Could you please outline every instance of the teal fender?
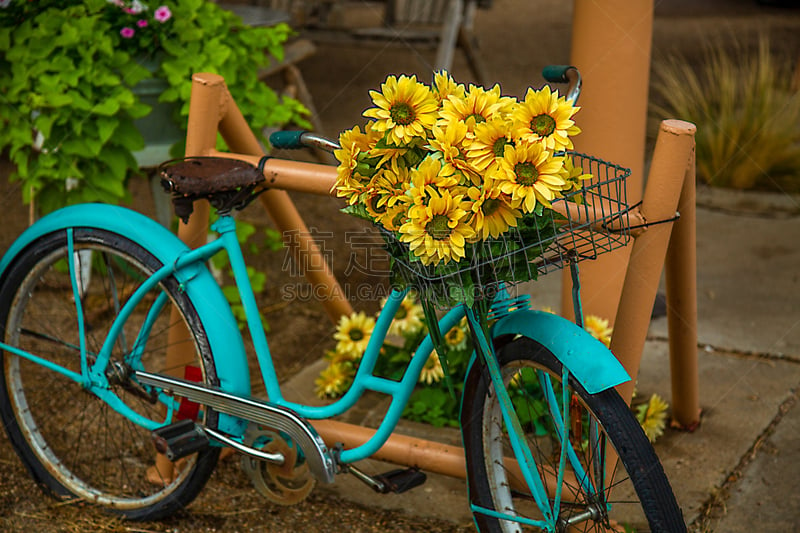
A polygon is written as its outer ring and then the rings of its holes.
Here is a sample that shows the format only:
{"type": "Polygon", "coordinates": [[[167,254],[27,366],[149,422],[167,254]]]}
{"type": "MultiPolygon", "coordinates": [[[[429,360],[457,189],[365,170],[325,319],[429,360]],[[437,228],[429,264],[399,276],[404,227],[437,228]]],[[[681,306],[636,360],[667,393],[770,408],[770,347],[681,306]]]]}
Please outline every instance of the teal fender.
{"type": "Polygon", "coordinates": [[[540,311],[526,310],[512,313],[498,320],[493,327],[491,333],[493,338],[508,335],[521,335],[532,339],[544,346],[558,359],[583,386],[588,392],[593,394],[631,380],[628,374],[613,354],[600,342],[574,323],[554,314],[540,311]]]}
{"type": "MultiPolygon", "coordinates": [[[[165,265],[172,264],[189,249],[180,239],[156,222],[134,211],[122,207],[100,204],[83,204],[69,207],[56,211],[44,217],[31,226],[13,243],[0,262],[0,279],[11,262],[23,249],[42,236],[69,228],[96,228],[116,233],[142,245],[165,265]]],[[[231,393],[250,395],[250,382],[245,350],[241,335],[228,303],[214,278],[202,263],[176,272],[176,278],[183,284],[188,295],[195,307],[206,332],[212,351],[223,364],[218,364],[216,369],[222,387],[231,393]]]]}

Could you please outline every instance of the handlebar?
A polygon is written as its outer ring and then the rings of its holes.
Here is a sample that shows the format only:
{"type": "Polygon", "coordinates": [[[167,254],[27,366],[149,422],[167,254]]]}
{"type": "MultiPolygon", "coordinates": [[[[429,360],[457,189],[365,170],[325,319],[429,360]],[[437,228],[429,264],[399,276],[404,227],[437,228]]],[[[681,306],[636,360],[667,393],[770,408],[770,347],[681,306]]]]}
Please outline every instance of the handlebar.
{"type": "Polygon", "coordinates": [[[576,104],[581,91],[581,75],[576,67],[568,65],[551,65],[546,67],[542,71],[542,75],[546,81],[553,83],[568,83],[568,87],[566,93],[566,99],[571,100],[576,104]]]}
{"type": "Polygon", "coordinates": [[[298,149],[306,147],[319,149],[330,152],[340,148],[339,144],[332,140],[312,132],[299,130],[300,131],[280,131],[272,133],[269,138],[270,143],[274,148],[281,149],[298,149]]]}

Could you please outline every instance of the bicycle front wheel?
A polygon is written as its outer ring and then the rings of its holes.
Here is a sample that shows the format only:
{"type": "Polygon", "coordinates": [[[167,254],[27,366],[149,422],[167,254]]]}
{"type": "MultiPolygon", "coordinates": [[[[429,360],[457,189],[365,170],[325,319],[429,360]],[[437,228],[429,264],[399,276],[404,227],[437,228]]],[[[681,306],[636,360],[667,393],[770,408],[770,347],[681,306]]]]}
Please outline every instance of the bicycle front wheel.
{"type": "Polygon", "coordinates": [[[192,501],[212,473],[220,448],[211,448],[192,454],[173,464],[155,452],[150,431],[130,420],[137,416],[156,424],[169,423],[179,418],[192,418],[215,428],[217,414],[137,383],[132,371],[143,370],[218,385],[211,352],[198,315],[176,279],[170,277],[151,290],[132,312],[114,343],[103,386],[79,382],[73,376],[86,376],[85,367],[92,367],[118,314],[131,295],[162,264],[142,246],[110,231],[75,228],[70,246],[66,230],[50,234],[37,240],[19,254],[5,272],[0,289],[0,324],[3,342],[10,347],[0,351],[0,413],[13,447],[39,486],[59,498],[86,500],[132,519],[149,520],[165,517],[192,501]],[[110,391],[136,414],[132,417],[122,416],[97,395],[110,391]],[[178,344],[182,347],[167,357],[167,349],[178,344]],[[19,354],[31,354],[40,360],[35,362],[19,354]],[[73,372],[71,378],[59,370],[73,372]]]}
{"type": "Polygon", "coordinates": [[[613,389],[590,395],[571,375],[563,382],[563,366],[547,349],[530,339],[521,337],[500,348],[497,353],[504,382],[525,434],[525,440],[536,464],[536,473],[544,488],[544,505],[539,506],[523,478],[511,446],[498,399],[491,386],[487,373],[475,365],[466,379],[462,421],[471,502],[477,527],[483,532],[554,531],[685,532],[682,515],[656,454],[629,408],[613,389]],[[549,509],[550,519],[539,507],[549,509]]]}

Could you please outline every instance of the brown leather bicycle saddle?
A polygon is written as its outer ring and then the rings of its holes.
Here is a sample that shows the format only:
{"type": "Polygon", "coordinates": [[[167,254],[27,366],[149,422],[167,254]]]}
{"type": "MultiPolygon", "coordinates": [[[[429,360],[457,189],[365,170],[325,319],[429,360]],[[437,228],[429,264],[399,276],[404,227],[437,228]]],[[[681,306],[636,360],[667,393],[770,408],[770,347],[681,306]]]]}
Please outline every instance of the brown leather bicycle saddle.
{"type": "Polygon", "coordinates": [[[192,205],[195,200],[206,199],[221,213],[227,213],[234,209],[242,209],[264,189],[255,190],[257,186],[265,181],[262,171],[248,162],[224,157],[189,157],[165,162],[159,166],[158,172],[164,189],[171,194],[176,215],[186,222],[193,211],[192,205]]]}

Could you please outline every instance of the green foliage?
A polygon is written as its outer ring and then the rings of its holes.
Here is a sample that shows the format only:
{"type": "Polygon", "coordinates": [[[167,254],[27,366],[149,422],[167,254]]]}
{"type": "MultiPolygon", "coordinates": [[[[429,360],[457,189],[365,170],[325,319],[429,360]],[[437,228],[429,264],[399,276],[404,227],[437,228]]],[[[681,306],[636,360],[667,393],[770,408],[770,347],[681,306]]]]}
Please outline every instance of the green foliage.
{"type": "Polygon", "coordinates": [[[138,168],[132,153],[144,147],[144,141],[133,121],[150,113],[150,107],[142,103],[132,89],[141,81],[153,76],[165,79],[170,86],[159,99],[180,104],[180,115],[172,118],[185,128],[192,73],[204,71],[223,75],[237,103],[258,137],[263,127],[303,121],[303,107],[295,101],[281,98],[256,78],[258,69],[269,62],[268,55],[282,59],[282,44],[291,31],[285,24],[269,28],[245,28],[238,18],[211,2],[200,0],[163,1],[171,11],[171,19],[163,25],[161,38],[149,40],[149,57],[133,53],[109,12],[120,8],[104,0],[36,1],[14,0],[0,12],[0,151],[6,151],[17,169],[10,179],[22,182],[23,199],[26,203],[36,196],[40,211],[47,212],[64,205],[93,201],[116,203],[127,199],[126,178],[138,168]],[[154,62],[159,65],[153,74],[142,65],[154,62]]]}
{"type": "Polygon", "coordinates": [[[655,118],[677,118],[695,123],[697,127],[697,173],[699,178],[712,185],[745,189],[756,188],[800,192],[800,90],[791,87],[791,66],[796,57],[782,62],[771,54],[768,39],[761,37],[756,51],[747,51],[741,43],[728,44],[716,43],[706,48],[701,67],[695,68],[685,57],[673,56],[654,64],[655,103],[651,109],[655,118]]]}

